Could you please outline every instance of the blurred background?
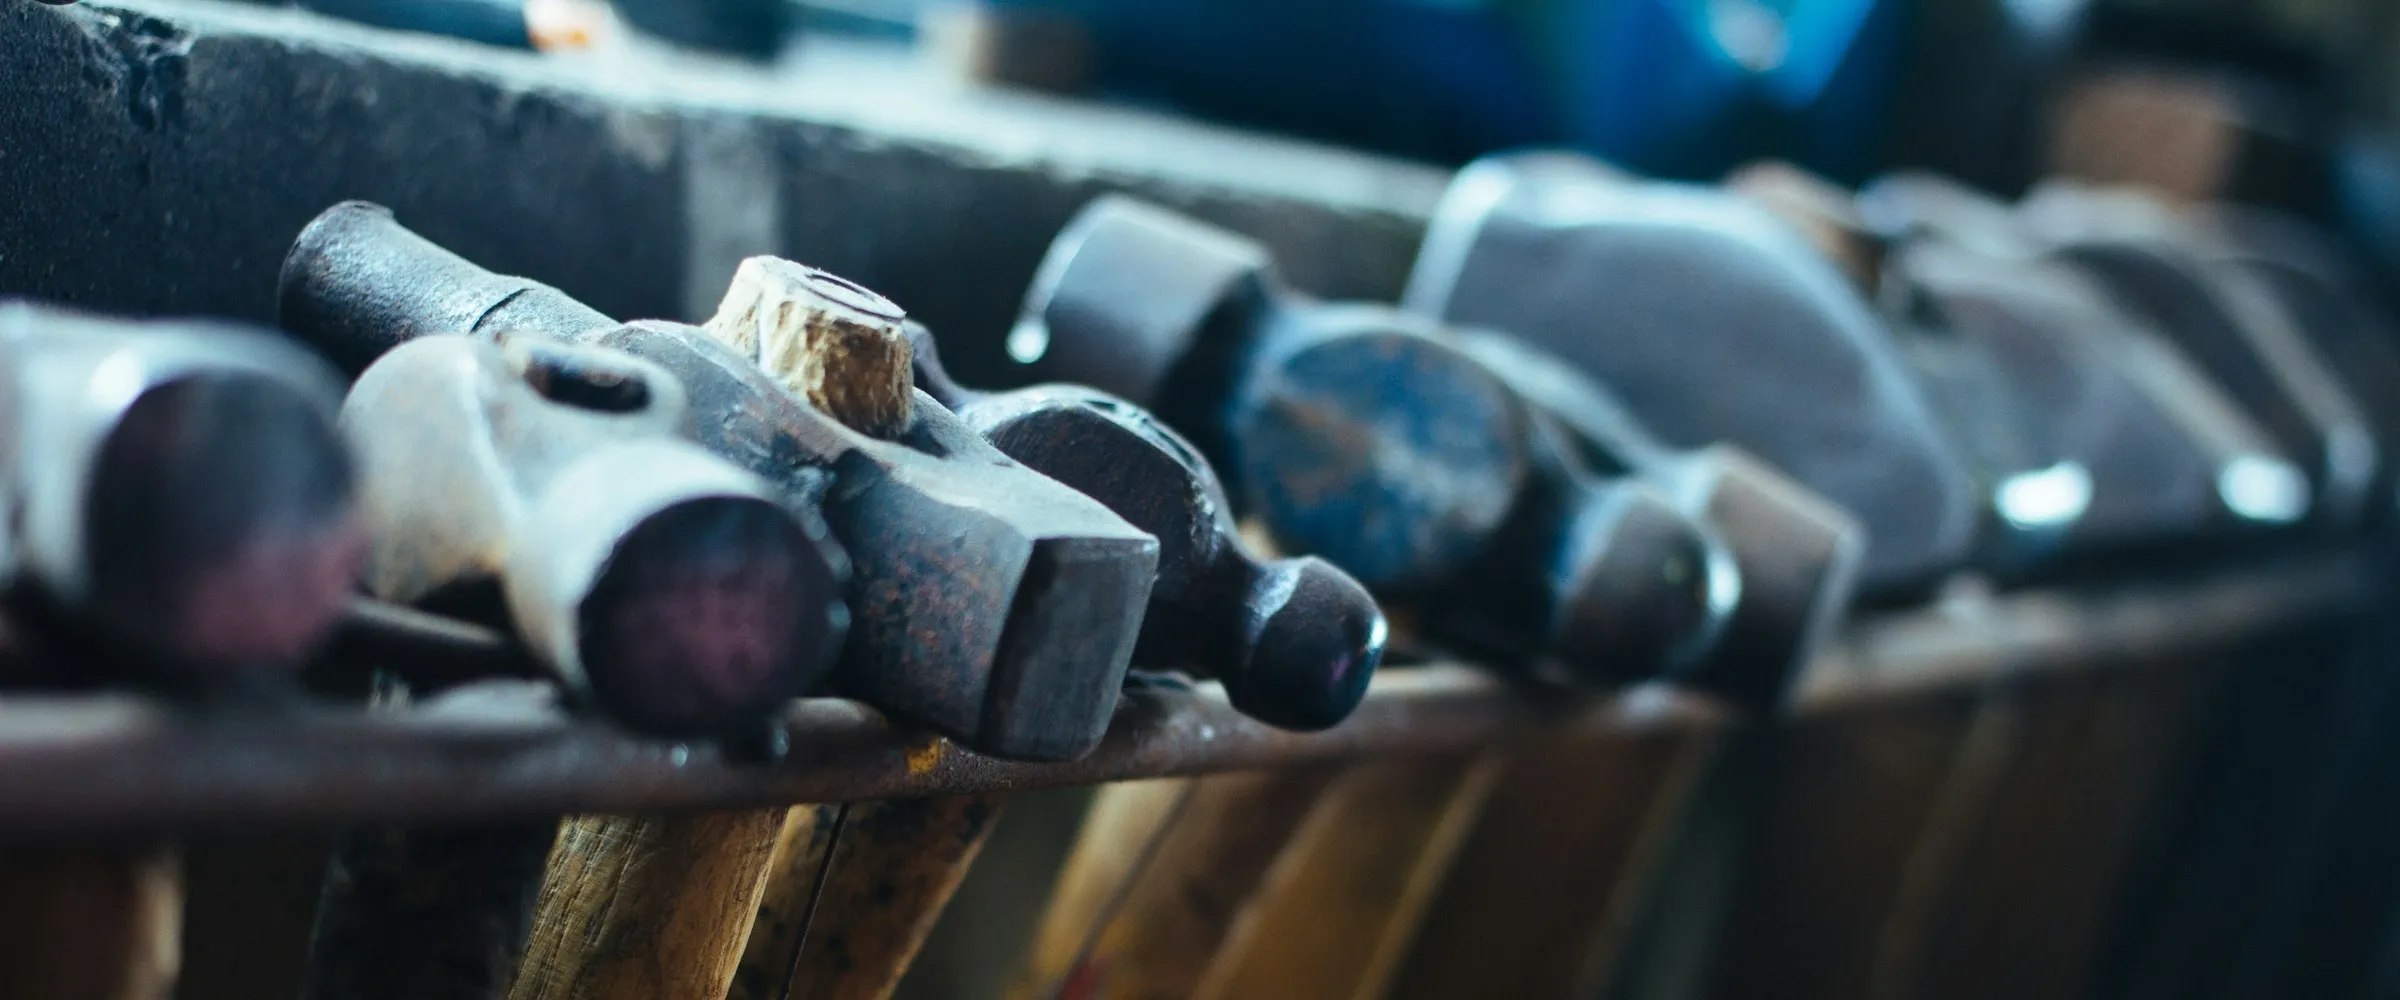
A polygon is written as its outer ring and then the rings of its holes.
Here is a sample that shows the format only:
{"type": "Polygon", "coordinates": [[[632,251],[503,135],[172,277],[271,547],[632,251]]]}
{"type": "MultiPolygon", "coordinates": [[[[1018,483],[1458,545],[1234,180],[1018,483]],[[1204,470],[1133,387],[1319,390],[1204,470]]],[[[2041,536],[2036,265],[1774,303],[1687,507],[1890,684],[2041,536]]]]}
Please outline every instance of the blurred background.
{"type": "Polygon", "coordinates": [[[2400,106],[2400,7],[2375,0],[617,0],[613,18],[591,0],[305,0],[305,6],[358,20],[525,46],[580,49],[624,35],[792,66],[882,52],[991,84],[1142,107],[1448,165],[1523,145],[1572,145],[1649,176],[1708,181],[1757,158],[1784,158],[1846,183],[1903,168],[1926,168],[2013,197],[2045,174],[2166,185],[2179,195],[2260,202],[2336,222],[2389,261],[2390,180],[2400,168],[2385,132],[2400,106]]]}
{"type": "MultiPolygon", "coordinates": [[[[2400,0],[612,0],[295,0],[291,5],[353,21],[578,59],[629,47],[668,61],[752,63],[728,77],[750,86],[761,68],[825,90],[889,92],[895,117],[909,88],[956,84],[1031,93],[1319,143],[1448,170],[1491,152],[1534,146],[1570,146],[1642,175],[1713,183],[1758,160],[1785,159],[1850,187],[1897,171],[1930,170],[2012,200],[2052,177],[2141,186],[2177,200],[2251,202],[2314,220],[2372,268],[2389,306],[2400,264],[2400,0]]],[[[2400,773],[2400,674],[2393,671],[2393,602],[2381,595],[2382,619],[2357,639],[2261,650],[2215,703],[2190,776],[2145,830],[2119,906],[2109,912],[2088,995],[2114,998],[2400,996],[2400,773]]],[[[813,262],[870,283],[964,344],[943,352],[976,383],[1003,382],[998,337],[1049,228],[954,222],[965,195],[906,173],[886,183],[829,154],[827,194],[812,202],[795,183],[786,214],[731,237],[804,245],[813,262]],[[895,189],[923,203],[888,213],[869,196],[895,189]],[[982,236],[997,250],[955,248],[982,236]]],[[[1018,795],[899,991],[912,1000],[999,997],[1029,945],[1094,790],[1067,788],[1018,795]]],[[[1705,996],[1726,924],[1750,773],[1728,764],[1666,860],[1672,894],[1648,901],[1612,998],[1705,996]]],[[[484,203],[390,166],[389,187],[451,210],[417,210],[493,259],[551,263],[564,252],[482,225],[484,203]]],[[[632,315],[661,315],[685,283],[713,298],[718,281],[668,250],[655,287],[596,279],[616,264],[549,278],[632,315]]],[[[1412,231],[1392,260],[1287,260],[1299,284],[1323,292],[1389,292],[1415,245],[1412,231]]],[[[690,180],[661,199],[701,258],[724,229],[690,180]]],[[[532,181],[491,196],[549,211],[548,184],[625,193],[530,156],[532,181]]],[[[1082,176],[1027,199],[1026,215],[1053,223],[1086,196],[1082,176]]],[[[757,155],[762,175],[819,151],[794,139],[757,155]]],[[[707,150],[697,114],[658,146],[707,150]]],[[[1273,203],[1225,210],[1266,230],[1273,203]]],[[[206,291],[173,288],[174,306],[214,306],[206,291]]],[[[2389,539],[2364,541],[2390,580],[2389,539]]],[[[1289,156],[1290,144],[1259,144],[1260,155],[1289,156]]]]}

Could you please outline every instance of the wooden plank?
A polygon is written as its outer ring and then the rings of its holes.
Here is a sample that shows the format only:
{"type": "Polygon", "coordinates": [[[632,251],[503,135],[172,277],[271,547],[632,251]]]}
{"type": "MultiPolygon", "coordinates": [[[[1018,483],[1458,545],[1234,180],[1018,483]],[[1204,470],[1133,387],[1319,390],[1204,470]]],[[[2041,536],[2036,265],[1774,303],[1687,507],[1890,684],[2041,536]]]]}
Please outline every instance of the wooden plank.
{"type": "Polygon", "coordinates": [[[1858,708],[1797,719],[1776,739],[1766,803],[1753,842],[1745,899],[1721,951],[1714,983],[1719,997],[1859,998],[1867,995],[1877,951],[1893,911],[1931,824],[1964,822],[1972,801],[1942,798],[1960,772],[1989,768],[1982,762],[2008,716],[1983,712],[1984,699],[1966,693],[1858,708]],[[1981,713],[1987,735],[1971,741],[1967,735],[1981,713]]]}
{"type": "MultiPolygon", "coordinates": [[[[1909,984],[1911,995],[1968,999],[2034,996],[2068,998],[2085,995],[2097,952],[2113,914],[2132,846],[2191,745],[2199,708],[2222,675],[2222,663],[2203,661],[2154,670],[2078,678],[2042,695],[2072,705],[2072,725],[2036,728],[2065,729],[2053,745],[2028,746],[2027,765],[2011,778],[1946,896],[1909,984]]],[[[2065,720],[2071,709],[2062,705],[2036,711],[2065,720]]],[[[2046,735],[2029,731],[2029,742],[2049,743],[2046,735]]]]}
{"type": "Polygon", "coordinates": [[[1451,863],[1503,771],[1504,753],[1489,751],[1479,755],[1355,767],[1340,775],[1313,806],[1192,994],[1201,1000],[1334,1000],[1381,997],[1451,863]]]}
{"type": "Polygon", "coordinates": [[[651,1000],[658,997],[723,997],[729,988],[759,906],[770,859],[787,810],[771,809],[690,815],[629,817],[591,816],[572,818],[561,828],[537,902],[532,931],[507,996],[510,1000],[651,1000]]]}
{"type": "Polygon", "coordinates": [[[785,812],[750,933],[727,1000],[777,1000],[784,995],[796,962],[796,951],[809,922],[845,812],[840,806],[800,806],[785,812]]]}
{"type": "Polygon", "coordinates": [[[1070,856],[1038,947],[1008,993],[1012,1000],[1164,1000],[1189,996],[1276,858],[1335,774],[1323,768],[1211,776],[1193,781],[1188,796],[1162,797],[1152,788],[1103,790],[1103,801],[1119,793],[1137,800],[1126,804],[1095,803],[1095,812],[1119,813],[1110,826],[1159,829],[1155,841],[1128,859],[1120,846],[1095,844],[1070,856]],[[1149,816],[1124,815],[1139,808],[1154,810],[1149,816]]]}
{"type": "Polygon", "coordinates": [[[1545,741],[1517,753],[1436,896],[1412,949],[1386,995],[1399,1000],[1460,996],[1571,997],[1607,975],[1654,864],[1718,745],[1715,733],[1684,733],[1625,738],[1545,741]]]}
{"type": "MultiPolygon", "coordinates": [[[[995,826],[1007,796],[989,792],[981,795],[851,804],[842,824],[811,920],[807,920],[787,987],[776,1000],[884,1000],[892,995],[995,826]]],[[[799,865],[778,865],[779,874],[796,874],[799,865]]]]}
{"type": "Polygon", "coordinates": [[[183,887],[179,849],[163,840],[34,847],[15,845],[0,847],[0,996],[20,1000],[165,1000],[175,985],[181,957],[183,887]]]}

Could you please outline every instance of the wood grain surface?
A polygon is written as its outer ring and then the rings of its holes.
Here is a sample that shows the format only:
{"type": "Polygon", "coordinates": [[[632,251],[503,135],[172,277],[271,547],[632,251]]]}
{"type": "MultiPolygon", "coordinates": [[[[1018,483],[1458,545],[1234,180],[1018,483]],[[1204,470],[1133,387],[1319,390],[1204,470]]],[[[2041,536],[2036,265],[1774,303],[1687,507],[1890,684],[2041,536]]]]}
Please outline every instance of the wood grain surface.
{"type": "MultiPolygon", "coordinates": [[[[798,940],[771,946],[754,942],[754,948],[796,955],[782,994],[759,994],[779,1000],[877,1000],[891,996],[995,826],[1007,797],[1003,793],[967,796],[853,803],[840,824],[813,911],[798,940]]],[[[802,878],[805,862],[775,865],[777,878],[802,878]]],[[[795,895],[789,887],[774,890],[781,899],[795,895]]]]}
{"type": "Polygon", "coordinates": [[[1208,1000],[1335,1000],[1381,997],[1434,895],[1503,770],[1504,753],[1493,750],[1479,755],[1364,765],[1345,771],[1321,796],[1268,872],[1265,883],[1198,984],[1194,996],[1208,1000]]]}
{"type": "Polygon", "coordinates": [[[1413,947],[1385,996],[1410,1000],[1465,996],[1570,997],[1602,977],[1613,963],[1650,875],[1719,743],[1715,732],[1704,731],[1620,739],[1546,740],[1517,752],[1429,908],[1413,947]]]}
{"type": "Polygon", "coordinates": [[[665,997],[718,998],[726,994],[756,916],[770,858],[787,809],[772,809],[673,816],[574,817],[562,827],[540,891],[532,932],[507,997],[514,1000],[648,1000],[665,997]]]}
{"type": "Polygon", "coordinates": [[[1727,1000],[1752,997],[1850,998],[1865,997],[1893,905],[1906,884],[1930,823],[1968,823],[1973,803],[1959,797],[1951,779],[1963,769],[1990,771],[1980,747],[2002,745],[2008,714],[1983,713],[1985,736],[1973,748],[1968,735],[1986,701],[1971,691],[1869,705],[1794,719],[1778,737],[1764,809],[1749,861],[1751,871],[1715,977],[1716,995],[1727,1000]]]}
{"type": "Polygon", "coordinates": [[[1188,796],[1164,797],[1154,788],[1107,789],[1095,805],[1095,816],[1115,811],[1108,824],[1120,828],[1156,824],[1162,835],[1128,861],[1121,845],[1103,845],[1086,835],[1070,858],[1034,953],[1007,996],[1015,1000],[1162,1000],[1189,996],[1281,851],[1336,772],[1311,768],[1194,778],[1188,796]],[[1153,820],[1125,814],[1138,808],[1166,814],[1153,820]],[[1120,806],[1105,801],[1119,793],[1137,800],[1120,806]]]}
{"type": "Polygon", "coordinates": [[[729,1000],[775,1000],[783,996],[794,969],[795,953],[807,926],[826,865],[846,813],[842,806],[799,806],[784,813],[753,924],[728,995],[729,1000]]]}

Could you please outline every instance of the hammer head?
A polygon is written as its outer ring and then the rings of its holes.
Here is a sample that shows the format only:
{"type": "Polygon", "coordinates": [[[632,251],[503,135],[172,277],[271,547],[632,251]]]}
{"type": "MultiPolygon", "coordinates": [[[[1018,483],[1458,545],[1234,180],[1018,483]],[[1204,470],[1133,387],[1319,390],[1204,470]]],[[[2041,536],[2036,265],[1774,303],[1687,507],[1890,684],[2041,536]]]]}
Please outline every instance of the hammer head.
{"type": "Polygon", "coordinates": [[[1052,245],[1018,329],[1032,371],[1044,375],[1091,373],[1105,390],[1153,393],[1158,414],[1194,439],[1225,475],[1231,491],[1284,547],[1335,563],[1381,594],[1427,602],[1427,634],[1472,652],[1512,660],[1558,658],[1584,678],[1609,683],[1653,674],[1711,620],[1691,582],[1704,576],[1696,568],[1679,575],[1664,565],[1689,556],[1694,526],[1599,488],[1562,464],[1540,462],[1533,418],[1503,384],[1442,341],[1433,324],[1376,305],[1315,303],[1280,287],[1262,247],[1233,234],[1123,198],[1091,204],[1052,245]],[[1469,579],[1488,583],[1461,597],[1469,579]]]}
{"type": "Polygon", "coordinates": [[[663,369],[615,352],[520,335],[488,340],[429,335],[396,347],[360,376],[342,416],[357,445],[375,547],[367,578],[375,595],[402,602],[441,601],[496,587],[507,618],[566,684],[633,729],[673,736],[721,735],[760,726],[826,675],[847,625],[840,556],[776,501],[768,484],[678,436],[688,418],[683,391],[663,369]]]}
{"type": "Polygon", "coordinates": [[[2145,337],[2074,274],[2040,260],[2001,258],[1936,241],[1918,241],[1895,254],[1893,274],[1944,328],[1985,341],[2041,409],[2039,448],[2055,461],[2048,468],[2002,483],[1994,496],[2000,517],[2022,525],[2074,510],[2069,544],[2085,552],[2123,552],[2215,537],[2229,527],[2255,522],[2262,511],[2235,506],[2226,482],[2270,468],[2304,494],[2306,482],[2256,426],[2215,387],[2163,344],[2137,345],[2130,338],[2145,337]]]}
{"type": "MultiPolygon", "coordinates": [[[[2104,355],[2107,363],[2083,369],[2085,378],[2122,378],[2126,394],[2085,398],[2125,398],[2123,445],[2110,447],[2114,458],[2093,470],[2092,529],[2125,538],[2130,533],[2187,537],[2195,530],[2242,532],[2289,525],[2307,511],[2310,489],[2306,476],[2272,436],[2211,376],[2149,320],[2123,307],[2094,276],[2044,254],[2040,240],[2004,202],[1939,177],[1905,172],[1878,179],[1859,192],[1860,212],[1909,247],[1899,277],[1956,323],[2016,326],[2062,338],[2104,355]]],[[[2076,418],[2063,425],[2090,431],[2112,423],[2076,418]]]]}
{"type": "Polygon", "coordinates": [[[1084,383],[1152,410],[1193,442],[1221,474],[1239,509],[1256,512],[1287,549],[1324,556],[1381,593],[1421,593],[1465,565],[1505,518],[1528,473],[1522,411],[1498,385],[1421,336],[1423,323],[1371,308],[1316,309],[1283,291],[1264,248],[1245,238],[1130,198],[1109,196],[1094,200],[1061,231],[1036,275],[1010,348],[1035,380],[1084,383]],[[1355,334],[1375,338],[1376,346],[1359,349],[1326,344],[1355,334]]]}
{"type": "Polygon", "coordinates": [[[1616,392],[1638,418],[1671,445],[1690,447],[1723,441],[1741,445],[1857,515],[1871,530],[1861,579],[1874,590],[1921,586],[1965,562],[1975,541],[1979,502],[1962,458],[1934,425],[1927,403],[1873,312],[1832,265],[1765,209],[1721,192],[1680,185],[1629,181],[1593,163],[1560,154],[1490,157],[1461,171],[1437,212],[1404,300],[1411,310],[1456,324],[1497,328],[1541,346],[1616,392]]]}
{"type": "Polygon", "coordinates": [[[985,395],[958,389],[943,371],[930,332],[913,327],[918,382],[937,386],[963,419],[1009,456],[1094,498],[1159,540],[1159,569],[1135,655],[1137,663],[1184,668],[1220,679],[1237,709],[1276,726],[1302,730],[1327,729],[1355,709],[1381,659],[1389,627],[1365,587],[1330,563],[1313,557],[1263,561],[1245,550],[1218,478],[1194,447],[1147,411],[1094,388],[1056,384],[985,395]]]}
{"type": "Polygon", "coordinates": [[[366,542],[354,503],[352,458],[335,429],[340,384],[320,362],[278,338],[216,322],[122,322],[24,304],[0,304],[0,458],[4,458],[12,528],[1,559],[71,612],[159,660],[158,669],[187,681],[296,665],[338,622],[366,542]]]}
{"type": "Polygon", "coordinates": [[[837,689],[950,736],[983,753],[1022,759],[1067,759],[1089,750],[1105,731],[1130,657],[1158,556],[1157,542],[1095,502],[1010,460],[928,396],[913,393],[909,428],[891,441],[870,437],[818,411],[751,359],[696,327],[643,320],[595,332],[590,339],[665,367],[691,393],[701,443],[747,469],[803,476],[786,495],[812,495],[851,560],[852,628],[834,675],[837,689]]]}
{"type": "Polygon", "coordinates": [[[1456,330],[1458,345],[1566,432],[1578,457],[1599,472],[1639,475],[1674,509],[1704,526],[1713,544],[1707,562],[1713,588],[1730,590],[1732,608],[1714,645],[1673,674],[1678,681],[1751,707],[1771,708],[1779,704],[1790,679],[1814,655],[1851,601],[1866,531],[1847,512],[1744,451],[1722,444],[1684,453],[1660,444],[1603,386],[1545,352],[1494,330],[1456,330]],[[1717,567],[1718,559],[1730,559],[1731,574],[1717,567]]]}
{"type": "Polygon", "coordinates": [[[2155,199],[2134,191],[2098,189],[2054,182],[2041,187],[2018,208],[2022,225],[2056,257],[2094,279],[2116,302],[2161,330],[2232,394],[2309,476],[2310,493],[2304,503],[2310,520],[2329,528],[2357,523],[2376,475],[2378,444],[2371,422],[2261,275],[2243,268],[2215,237],[2155,199]]]}
{"type": "Polygon", "coordinates": [[[2365,512],[2370,524],[2392,517],[2400,479],[2400,395],[2400,339],[2386,319],[2377,291],[2334,237],[2301,218],[2265,209],[2227,203],[2190,208],[2195,223],[2226,249],[2229,265],[2253,275],[2285,308],[2287,314],[2348,387],[2373,424],[2383,451],[2365,512]]]}
{"type": "Polygon", "coordinates": [[[1269,254],[1258,243],[1132,198],[1112,194],[1097,198],[1080,211],[1054,239],[1031,284],[1018,321],[1008,337],[1007,350],[1033,380],[1089,385],[1143,406],[1158,407],[1177,384],[1188,381],[1196,359],[1218,348],[1238,351],[1239,332],[1215,329],[1243,318],[1238,313],[1281,291],[1269,254]]]}
{"type": "MultiPolygon", "coordinates": [[[[836,674],[841,688],[992,754],[1038,758],[1072,757],[1096,743],[1114,706],[1155,561],[1155,542],[1083,496],[1012,463],[920,394],[861,408],[863,413],[911,414],[891,441],[867,435],[822,412],[758,364],[759,342],[744,353],[697,327],[668,323],[617,324],[545,285],[489,272],[411,233],[382,211],[354,204],[338,206],[310,226],[287,258],[282,295],[285,324],[312,341],[369,346],[407,333],[449,327],[529,329],[624,351],[664,369],[690,394],[691,418],[683,429],[710,452],[771,482],[778,499],[799,514],[823,504],[826,519],[855,566],[848,588],[855,619],[836,674]]],[[[785,270],[761,267],[754,276],[773,280],[785,270]]],[[[804,337],[770,340],[807,347],[804,337]]]]}

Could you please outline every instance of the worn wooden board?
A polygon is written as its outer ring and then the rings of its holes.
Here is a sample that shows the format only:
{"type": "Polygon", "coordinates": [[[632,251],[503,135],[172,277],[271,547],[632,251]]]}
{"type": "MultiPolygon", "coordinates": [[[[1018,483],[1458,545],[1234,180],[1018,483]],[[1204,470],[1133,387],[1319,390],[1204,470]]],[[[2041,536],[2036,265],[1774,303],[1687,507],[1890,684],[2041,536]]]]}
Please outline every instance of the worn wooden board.
{"type": "Polygon", "coordinates": [[[1381,997],[1468,833],[1473,829],[1504,766],[1504,750],[1460,757],[1357,766],[1345,772],[1321,795],[1270,869],[1266,880],[1196,984],[1192,995],[1203,1000],[1331,1000],[1381,997]]]}
{"type": "Polygon", "coordinates": [[[1188,789],[1167,790],[1155,784],[1105,789],[1093,807],[1100,834],[1090,824],[1070,858],[1032,954],[1007,993],[1012,1000],[1169,1000],[1189,996],[1289,839],[1336,773],[1323,767],[1220,775],[1190,780],[1188,789]],[[1130,851],[1108,831],[1148,832],[1130,851]]]}
{"type": "Polygon", "coordinates": [[[510,1000],[641,1000],[666,996],[721,997],[727,992],[757,914],[770,860],[786,810],[769,809],[687,815],[627,817],[589,816],[572,818],[562,826],[542,884],[530,936],[506,997],[510,1000]]]}
{"type": "Polygon", "coordinates": [[[1699,730],[1629,739],[1546,740],[1517,751],[1430,907],[1416,940],[1386,995],[1401,1000],[1469,995],[1563,997],[1586,995],[1606,979],[1650,875],[1718,743],[1715,731],[1699,730]]]}

